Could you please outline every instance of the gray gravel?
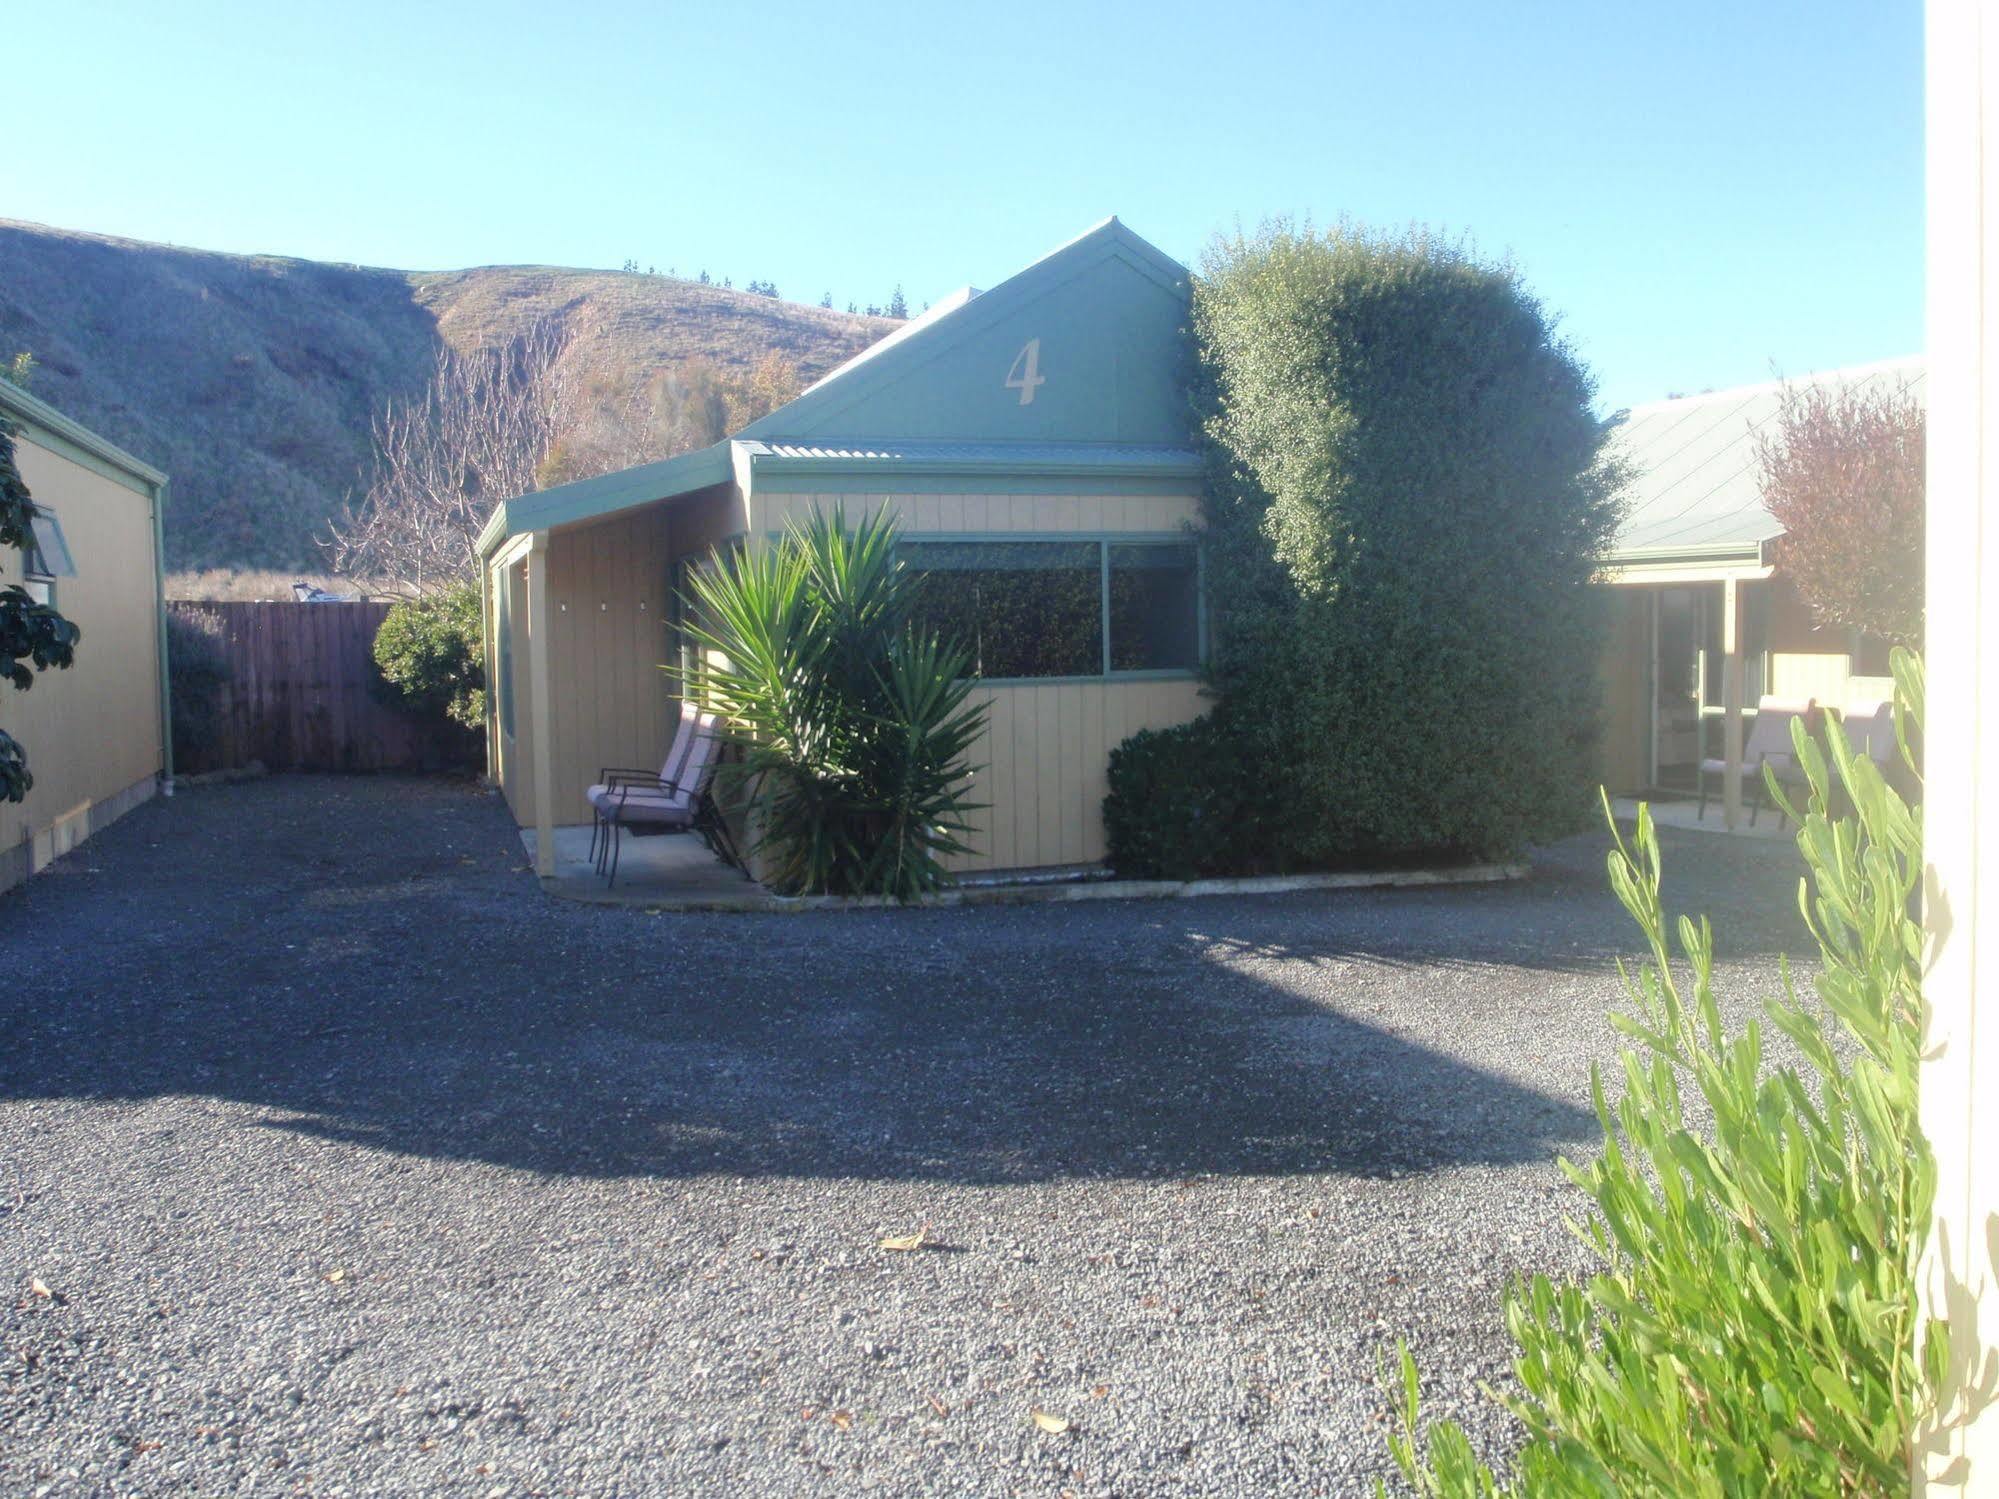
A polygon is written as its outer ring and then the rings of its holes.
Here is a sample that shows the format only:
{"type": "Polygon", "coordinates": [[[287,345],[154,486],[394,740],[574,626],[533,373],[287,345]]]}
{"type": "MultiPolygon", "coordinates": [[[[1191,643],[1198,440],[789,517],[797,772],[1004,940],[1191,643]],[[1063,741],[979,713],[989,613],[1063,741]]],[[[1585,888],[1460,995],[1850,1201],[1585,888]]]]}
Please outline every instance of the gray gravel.
{"type": "MultiPolygon", "coordinates": [[[[1603,1019],[1631,933],[1603,886],[1600,838],[1561,845],[1514,886],[1004,908],[763,916],[666,916],[553,903],[534,887],[499,803],[463,785],[395,779],[278,778],[148,805],[0,905],[0,1490],[8,1493],[623,1494],[1119,1494],[1354,1493],[1385,1466],[1376,1362],[1405,1334],[1422,1356],[1436,1409],[1465,1415],[1491,1452],[1508,1439],[1476,1388],[1506,1369],[1497,1295],[1511,1273],[1581,1263],[1560,1222],[1576,1203],[1551,1161],[1588,1143],[1587,1065],[1612,1050],[1603,1019]],[[877,1241],[927,1228],[938,1247],[893,1254],[877,1241]],[[1058,1436],[1032,1424],[1035,1407],[1074,1423],[1058,1436]]],[[[1668,834],[1675,895],[1720,917],[1731,990],[1772,988],[1777,946],[1801,947],[1789,847],[1668,834]]]]}

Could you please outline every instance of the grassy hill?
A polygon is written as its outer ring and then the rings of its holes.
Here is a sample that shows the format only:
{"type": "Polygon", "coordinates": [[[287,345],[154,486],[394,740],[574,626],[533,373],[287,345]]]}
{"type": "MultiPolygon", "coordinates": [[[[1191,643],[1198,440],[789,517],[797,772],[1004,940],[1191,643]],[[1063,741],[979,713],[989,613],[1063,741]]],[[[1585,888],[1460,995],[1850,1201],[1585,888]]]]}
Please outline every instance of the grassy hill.
{"type": "Polygon", "coordinates": [[[587,373],[621,376],[699,358],[725,368],[746,367],[767,350],[784,351],[808,381],[888,332],[893,323],[660,276],[546,267],[502,267],[415,273],[270,256],[241,256],[178,248],[0,219],[0,361],[24,349],[37,360],[35,393],[171,475],[174,494],[167,518],[168,563],[177,568],[229,565],[302,568],[319,561],[311,540],[343,497],[366,487],[369,418],[385,401],[422,387],[440,341],[463,348],[511,336],[542,316],[558,318],[570,337],[565,359],[581,362],[587,373]]]}

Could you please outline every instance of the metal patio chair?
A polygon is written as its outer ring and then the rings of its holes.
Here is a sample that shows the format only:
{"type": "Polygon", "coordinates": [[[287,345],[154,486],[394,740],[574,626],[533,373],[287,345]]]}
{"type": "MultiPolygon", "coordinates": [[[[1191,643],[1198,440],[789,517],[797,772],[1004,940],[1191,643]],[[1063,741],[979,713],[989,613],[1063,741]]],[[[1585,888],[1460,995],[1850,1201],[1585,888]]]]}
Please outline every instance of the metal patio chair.
{"type": "MultiPolygon", "coordinates": [[[[1753,789],[1750,824],[1753,828],[1766,798],[1763,770],[1767,763],[1781,782],[1789,784],[1799,779],[1790,736],[1791,720],[1810,712],[1815,705],[1765,696],[1759,701],[1757,714],[1743,748],[1740,774],[1753,789]]],[[[1710,775],[1725,780],[1729,769],[1725,759],[1712,757],[1701,760],[1698,777],[1699,799],[1696,820],[1703,820],[1710,793],[1708,787],[1710,775]]]]}
{"type": "Polygon", "coordinates": [[[716,714],[700,711],[692,701],[682,701],[678,731],[659,771],[606,767],[585,794],[593,810],[592,861],[598,872],[607,875],[607,885],[614,887],[623,833],[644,836],[676,832],[700,832],[713,848],[719,838],[725,846],[728,836],[707,795],[719,754],[716,714]]]}

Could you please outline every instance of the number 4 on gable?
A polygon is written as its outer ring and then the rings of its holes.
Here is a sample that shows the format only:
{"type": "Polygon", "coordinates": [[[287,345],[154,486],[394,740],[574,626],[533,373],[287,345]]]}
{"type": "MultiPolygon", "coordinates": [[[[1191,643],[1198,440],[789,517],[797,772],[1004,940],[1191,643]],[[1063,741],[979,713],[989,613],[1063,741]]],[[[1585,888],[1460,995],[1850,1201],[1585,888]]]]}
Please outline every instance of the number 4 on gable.
{"type": "Polygon", "coordinates": [[[1004,382],[1004,388],[1020,391],[1019,404],[1024,406],[1032,403],[1036,389],[1047,381],[1038,370],[1040,341],[1037,337],[1027,342],[1016,357],[1004,382]]]}

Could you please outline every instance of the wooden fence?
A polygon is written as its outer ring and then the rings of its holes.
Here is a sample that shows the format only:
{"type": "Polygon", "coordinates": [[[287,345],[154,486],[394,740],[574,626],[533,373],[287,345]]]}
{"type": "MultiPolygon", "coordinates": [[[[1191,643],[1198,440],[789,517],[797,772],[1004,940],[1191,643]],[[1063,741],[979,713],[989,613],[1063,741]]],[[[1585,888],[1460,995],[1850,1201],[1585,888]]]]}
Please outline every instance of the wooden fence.
{"type": "Polygon", "coordinates": [[[222,621],[217,641],[229,675],[218,691],[212,728],[198,745],[176,745],[177,771],[183,774],[244,767],[257,760],[270,770],[359,772],[437,770],[465,764],[477,752],[477,739],[455,725],[417,717],[382,699],[371,651],[376,630],[391,606],[384,602],[220,602],[169,604],[171,611],[206,611],[222,621]]]}

